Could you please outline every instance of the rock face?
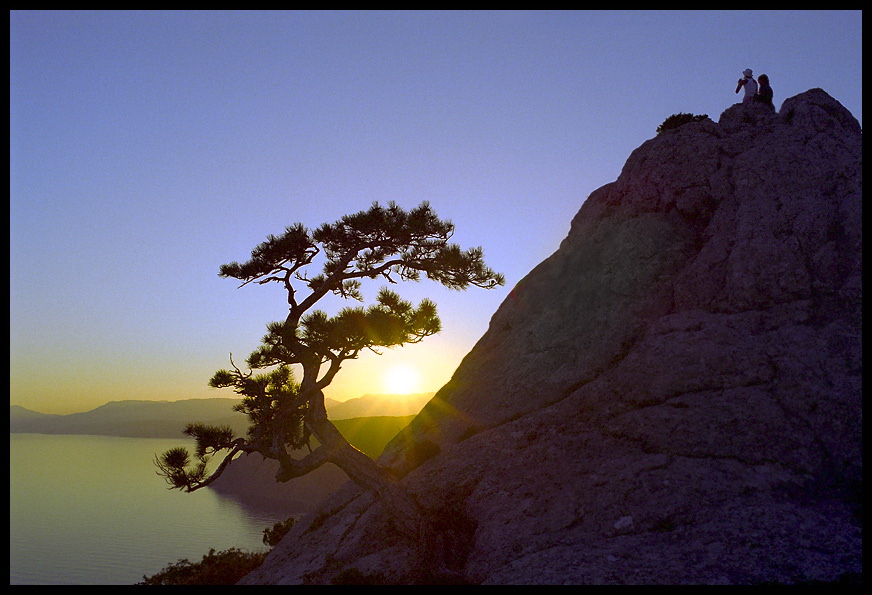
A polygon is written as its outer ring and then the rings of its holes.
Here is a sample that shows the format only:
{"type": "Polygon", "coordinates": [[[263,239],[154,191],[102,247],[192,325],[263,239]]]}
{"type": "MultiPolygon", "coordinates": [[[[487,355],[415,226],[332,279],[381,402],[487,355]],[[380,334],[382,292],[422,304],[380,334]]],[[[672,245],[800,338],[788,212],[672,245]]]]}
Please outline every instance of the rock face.
{"type": "MultiPolygon", "coordinates": [[[[825,91],[815,89],[786,100],[778,114],[758,105],[734,105],[714,121],[691,122],[647,141],[631,154],[618,180],[594,191],[582,206],[560,248],[518,284],[492,318],[488,331],[462,362],[453,378],[386,450],[379,462],[395,471],[422,506],[466,523],[466,541],[456,541],[446,561],[456,580],[488,584],[735,584],[843,580],[861,574],[861,260],[862,134],[857,120],[825,91]]],[[[380,505],[368,494],[348,485],[299,523],[244,583],[340,582],[353,577],[390,582],[414,581],[417,562],[402,543],[386,535],[380,505]]]]}

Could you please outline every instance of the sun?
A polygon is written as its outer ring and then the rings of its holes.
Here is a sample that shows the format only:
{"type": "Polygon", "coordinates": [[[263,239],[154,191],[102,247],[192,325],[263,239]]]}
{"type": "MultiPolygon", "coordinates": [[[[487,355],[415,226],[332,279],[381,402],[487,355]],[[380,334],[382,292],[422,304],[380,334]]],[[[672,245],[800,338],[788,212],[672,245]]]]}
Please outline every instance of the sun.
{"type": "Polygon", "coordinates": [[[384,385],[385,389],[388,394],[409,394],[414,393],[418,389],[419,379],[417,371],[412,366],[403,365],[392,367],[387,370],[384,377],[384,385]]]}

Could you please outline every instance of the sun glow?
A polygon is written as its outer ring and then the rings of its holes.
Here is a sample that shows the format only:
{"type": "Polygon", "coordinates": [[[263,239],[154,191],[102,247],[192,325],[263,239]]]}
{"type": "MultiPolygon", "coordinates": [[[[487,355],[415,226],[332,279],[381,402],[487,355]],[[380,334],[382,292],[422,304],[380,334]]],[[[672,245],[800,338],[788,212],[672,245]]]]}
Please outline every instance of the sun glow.
{"type": "Polygon", "coordinates": [[[419,390],[419,376],[417,372],[412,366],[395,366],[388,369],[384,378],[384,389],[389,394],[412,394],[419,390]]]}

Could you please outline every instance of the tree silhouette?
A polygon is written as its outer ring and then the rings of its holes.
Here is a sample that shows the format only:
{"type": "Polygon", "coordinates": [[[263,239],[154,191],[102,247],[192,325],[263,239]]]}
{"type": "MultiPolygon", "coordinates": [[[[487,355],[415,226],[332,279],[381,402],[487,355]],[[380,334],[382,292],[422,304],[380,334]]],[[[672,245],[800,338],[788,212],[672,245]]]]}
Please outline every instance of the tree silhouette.
{"type": "Polygon", "coordinates": [[[155,458],[159,473],[172,488],[191,492],[211,484],[239,453],[256,453],[279,462],[276,480],[282,482],[299,477],[330,461],[337,465],[358,485],[376,493],[388,508],[394,525],[404,534],[415,539],[420,533],[420,511],[405,491],[388,472],[350,444],[327,418],[323,389],[330,384],[345,360],[357,358],[361,351],[418,342],[441,329],[434,302],[424,298],[417,307],[385,287],[379,291],[374,304],[367,307],[347,307],[332,316],[313,307],[328,294],[363,302],[361,280],[382,278],[390,283],[420,280],[422,275],[452,289],[461,290],[473,286],[489,288],[504,284],[504,277],[485,266],[481,247],[464,251],[449,241],[455,231],[452,222],[440,220],[426,202],[407,213],[391,201],[386,209],[375,202],[369,210],[346,216],[311,232],[299,223],[255,247],[248,262],[221,265],[219,275],[243,281],[241,285],[276,283],[286,289],[289,311],[285,320],[269,323],[261,345],[245,360],[250,371],[244,372],[230,359],[232,370],[218,370],[208,383],[215,388],[231,387],[242,399],[234,409],[246,414],[251,422],[246,437],[235,437],[231,428],[191,423],[183,431],[194,438],[196,461],[194,465],[186,448],[174,448],[155,458]],[[207,476],[205,463],[217,452],[229,450],[214,472],[207,476]],[[325,260],[319,275],[307,276],[306,270],[320,254],[325,260]],[[291,370],[294,364],[301,369],[299,383],[291,370]]]}

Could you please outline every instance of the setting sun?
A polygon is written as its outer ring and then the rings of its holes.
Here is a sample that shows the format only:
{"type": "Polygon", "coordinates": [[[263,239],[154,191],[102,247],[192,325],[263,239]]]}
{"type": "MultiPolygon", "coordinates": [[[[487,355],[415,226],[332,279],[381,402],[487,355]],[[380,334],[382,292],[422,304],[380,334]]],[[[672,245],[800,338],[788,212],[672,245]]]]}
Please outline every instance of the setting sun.
{"type": "Polygon", "coordinates": [[[414,393],[419,390],[419,376],[417,372],[412,366],[395,366],[388,369],[384,378],[384,388],[387,393],[392,394],[409,394],[414,393]]]}

